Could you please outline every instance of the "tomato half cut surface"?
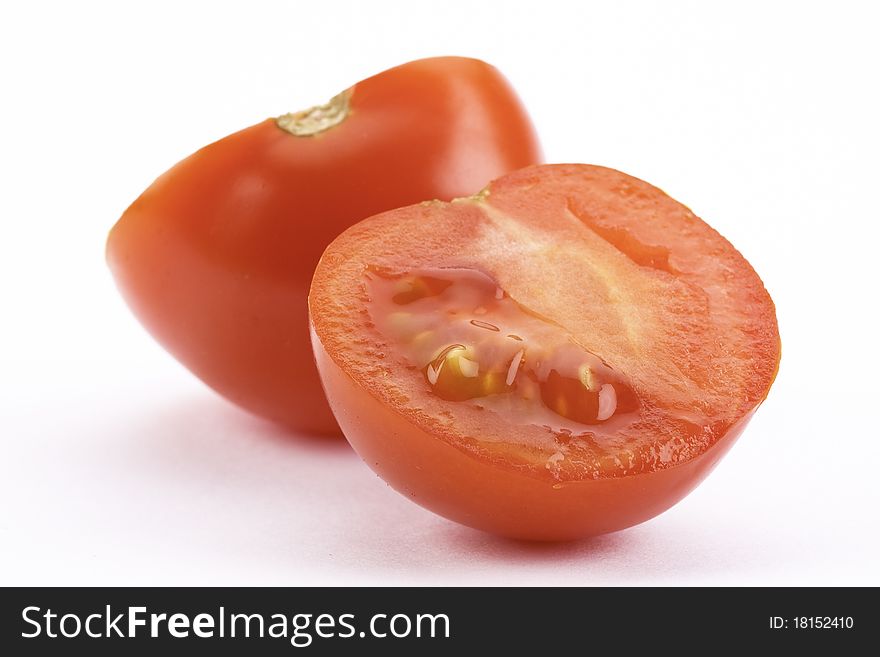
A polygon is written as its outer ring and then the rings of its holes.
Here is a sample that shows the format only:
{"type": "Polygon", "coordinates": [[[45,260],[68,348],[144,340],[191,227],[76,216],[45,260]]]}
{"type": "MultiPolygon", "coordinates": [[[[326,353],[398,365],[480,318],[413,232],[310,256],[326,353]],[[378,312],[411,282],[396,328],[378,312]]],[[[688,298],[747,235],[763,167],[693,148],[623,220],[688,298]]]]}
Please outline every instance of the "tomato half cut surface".
{"type": "Polygon", "coordinates": [[[480,194],[448,203],[424,203],[377,215],[346,231],[330,245],[317,268],[309,297],[313,347],[330,403],[347,438],[369,466],[397,490],[435,512],[469,526],[512,537],[547,540],[570,539],[622,529],[648,519],[670,507],[698,484],[728,449],[767,394],[778,368],[780,345],[773,303],[756,273],[733,246],[681,204],[645,182],[613,170],[589,165],[549,165],[527,168],[498,179],[480,194]]]}
{"type": "Polygon", "coordinates": [[[204,381],[232,401],[253,412],[297,430],[316,433],[339,433],[320,386],[308,338],[307,296],[312,273],[324,248],[345,228],[372,214],[431,198],[449,199],[471,193],[499,175],[541,161],[540,149],[530,121],[511,87],[494,67],[475,59],[444,57],[411,62],[362,81],[322,106],[264,121],[199,150],[157,179],[126,211],[108,237],[107,258],[121,293],[140,320],[158,341],[204,381]]]}

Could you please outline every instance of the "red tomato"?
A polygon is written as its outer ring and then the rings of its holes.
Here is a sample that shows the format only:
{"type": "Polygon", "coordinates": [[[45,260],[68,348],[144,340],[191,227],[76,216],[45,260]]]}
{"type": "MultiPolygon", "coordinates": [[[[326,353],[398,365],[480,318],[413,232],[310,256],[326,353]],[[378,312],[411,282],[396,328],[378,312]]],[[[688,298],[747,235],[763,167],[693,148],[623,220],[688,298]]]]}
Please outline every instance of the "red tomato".
{"type": "Polygon", "coordinates": [[[255,413],[298,430],[319,433],[339,432],[320,387],[308,339],[307,296],[311,275],[325,246],[344,229],[371,214],[430,198],[448,199],[467,194],[497,176],[540,160],[540,150],[529,119],[510,86],[496,69],[478,60],[450,57],[411,62],[360,82],[323,106],[265,121],[206,146],[162,175],[128,208],[109,236],[106,256],[123,296],[153,336],[201,379],[230,400],[255,413]]]}
{"type": "Polygon", "coordinates": [[[758,276],[734,247],[682,205],[646,183],[613,170],[583,164],[530,167],[501,178],[476,196],[447,203],[425,203],[376,215],[347,230],[329,246],[317,268],[309,297],[313,346],[328,397],[345,435],[364,460],[393,487],[434,512],[476,528],[521,539],[570,539],[622,529],[648,519],[670,507],[700,482],[729,448],[770,389],[778,367],[780,347],[774,307],[758,276]]]}

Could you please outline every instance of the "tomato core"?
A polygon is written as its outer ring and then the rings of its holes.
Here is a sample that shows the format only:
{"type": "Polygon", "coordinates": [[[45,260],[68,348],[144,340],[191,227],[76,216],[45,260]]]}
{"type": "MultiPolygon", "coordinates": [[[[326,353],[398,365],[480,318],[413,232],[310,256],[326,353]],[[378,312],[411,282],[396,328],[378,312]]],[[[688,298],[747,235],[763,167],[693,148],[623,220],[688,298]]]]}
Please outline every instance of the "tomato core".
{"type": "Polygon", "coordinates": [[[584,426],[631,421],[638,406],[637,398],[626,378],[586,348],[563,327],[516,302],[491,277],[475,269],[446,269],[393,272],[373,267],[365,271],[370,317],[377,330],[392,344],[404,367],[423,372],[427,391],[447,401],[460,402],[500,411],[525,423],[546,426],[552,430],[580,432],[584,426]]]}

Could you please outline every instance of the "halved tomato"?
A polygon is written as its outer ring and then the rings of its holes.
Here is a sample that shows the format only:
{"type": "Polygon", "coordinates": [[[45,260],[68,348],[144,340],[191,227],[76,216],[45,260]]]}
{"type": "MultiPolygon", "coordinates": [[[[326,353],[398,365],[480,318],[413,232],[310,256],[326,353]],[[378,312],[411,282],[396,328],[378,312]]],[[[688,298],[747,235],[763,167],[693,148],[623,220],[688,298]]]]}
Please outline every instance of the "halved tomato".
{"type": "Polygon", "coordinates": [[[549,165],[528,168],[500,178],[475,197],[410,206],[375,216],[346,231],[329,246],[317,268],[309,297],[313,347],[330,403],[347,438],[365,461],[394,488],[431,510],[466,525],[512,537],[550,540],[575,538],[623,529],[663,512],[697,485],[729,448],[769,390],[778,368],[780,345],[773,303],[756,273],[733,246],[681,204],[644,182],[614,170],[584,165],[549,165]]]}
{"type": "Polygon", "coordinates": [[[107,246],[108,263],[127,302],[153,336],[206,383],[243,408],[298,430],[317,433],[339,433],[321,389],[308,340],[307,295],[312,273],[325,246],[345,228],[372,214],[427,199],[458,197],[509,171],[540,161],[540,150],[530,122],[514,92],[497,70],[480,60],[446,57],[415,61],[366,79],[321,106],[262,122],[205,147],[166,172],[129,207],[111,232],[107,246]]]}

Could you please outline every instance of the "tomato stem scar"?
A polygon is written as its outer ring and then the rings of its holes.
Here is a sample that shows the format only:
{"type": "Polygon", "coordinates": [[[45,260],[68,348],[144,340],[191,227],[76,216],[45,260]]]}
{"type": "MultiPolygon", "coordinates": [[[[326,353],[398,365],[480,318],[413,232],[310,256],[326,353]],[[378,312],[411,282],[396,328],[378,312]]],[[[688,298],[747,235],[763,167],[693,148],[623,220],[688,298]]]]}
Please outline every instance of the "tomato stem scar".
{"type": "Polygon", "coordinates": [[[350,101],[352,93],[350,88],[333,97],[325,104],[314,106],[304,110],[285,114],[276,118],[276,123],[278,127],[295,136],[304,137],[314,136],[336,126],[345,120],[350,112],[350,101]]]}

